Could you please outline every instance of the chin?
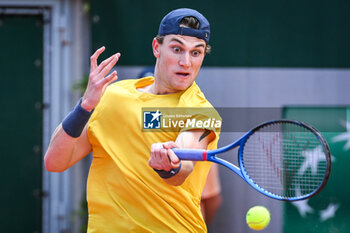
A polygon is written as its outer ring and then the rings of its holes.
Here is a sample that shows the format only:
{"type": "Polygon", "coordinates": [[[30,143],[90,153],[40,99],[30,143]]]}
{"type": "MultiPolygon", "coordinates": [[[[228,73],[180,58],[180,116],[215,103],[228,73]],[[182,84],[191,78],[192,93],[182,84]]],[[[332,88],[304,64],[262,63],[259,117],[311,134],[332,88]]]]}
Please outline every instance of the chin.
{"type": "Polygon", "coordinates": [[[183,91],[187,89],[192,85],[190,84],[179,84],[181,85],[176,85],[175,89],[176,87],[176,90],[181,91],[183,91]]]}
{"type": "Polygon", "coordinates": [[[181,90],[181,91],[185,90],[191,86],[193,82],[194,81],[190,82],[190,80],[176,80],[178,81],[174,83],[174,88],[178,89],[176,90],[181,90]]]}

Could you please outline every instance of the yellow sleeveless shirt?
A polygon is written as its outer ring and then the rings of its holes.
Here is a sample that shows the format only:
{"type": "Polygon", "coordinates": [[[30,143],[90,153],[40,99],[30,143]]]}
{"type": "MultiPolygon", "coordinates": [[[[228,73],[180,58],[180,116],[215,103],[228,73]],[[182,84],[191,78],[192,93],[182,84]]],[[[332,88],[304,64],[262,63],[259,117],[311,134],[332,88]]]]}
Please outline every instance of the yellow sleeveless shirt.
{"type": "MultiPolygon", "coordinates": [[[[95,110],[88,124],[88,135],[93,151],[93,159],[90,169],[87,186],[87,197],[89,212],[88,232],[155,232],[159,233],[174,232],[206,232],[206,226],[201,214],[200,207],[201,194],[204,187],[210,166],[210,162],[199,162],[195,164],[194,170],[181,186],[173,186],[166,184],[148,164],[151,145],[158,142],[175,141],[180,132],[143,132],[142,127],[142,108],[147,107],[207,107],[211,106],[195,83],[185,91],[167,95],[156,95],[140,92],[136,89],[152,84],[154,80],[153,76],[141,79],[119,81],[109,86],[95,110]]],[[[208,149],[216,149],[219,135],[216,131],[216,138],[209,144],[208,149]]]]}

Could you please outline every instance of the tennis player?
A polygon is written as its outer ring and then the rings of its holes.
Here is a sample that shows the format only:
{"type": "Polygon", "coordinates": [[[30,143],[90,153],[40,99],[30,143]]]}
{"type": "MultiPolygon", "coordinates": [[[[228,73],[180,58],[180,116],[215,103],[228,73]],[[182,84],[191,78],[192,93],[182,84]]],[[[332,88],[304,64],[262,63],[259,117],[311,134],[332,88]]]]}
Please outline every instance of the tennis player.
{"type": "Polygon", "coordinates": [[[50,144],[45,156],[45,166],[48,171],[61,172],[72,166],[92,151],[93,157],[87,184],[87,197],[89,212],[88,232],[206,232],[206,226],[202,216],[200,206],[201,195],[211,163],[204,162],[180,161],[171,149],[175,147],[188,148],[215,149],[220,133],[209,127],[190,127],[179,130],[160,130],[156,132],[143,132],[142,127],[142,109],[146,107],[194,107],[213,108],[195,82],[205,56],[210,50],[209,42],[210,30],[209,23],[205,17],[195,10],[182,8],[173,11],[166,15],[161,22],[158,33],[152,44],[153,52],[156,59],[154,77],[114,82],[117,78],[116,71],[108,74],[120,58],[119,52],[97,65],[98,56],[106,49],[102,47],[91,56],[91,66],[88,85],[83,97],[53,133],[50,144]]]}

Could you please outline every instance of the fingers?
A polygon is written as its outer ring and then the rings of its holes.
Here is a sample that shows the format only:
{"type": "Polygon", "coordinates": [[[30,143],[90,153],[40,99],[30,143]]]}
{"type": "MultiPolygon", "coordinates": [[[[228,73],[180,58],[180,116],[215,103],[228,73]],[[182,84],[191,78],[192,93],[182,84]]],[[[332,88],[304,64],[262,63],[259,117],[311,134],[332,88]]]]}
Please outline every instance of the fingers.
{"type": "Polygon", "coordinates": [[[113,71],[112,73],[107,76],[103,79],[101,79],[102,84],[103,82],[102,86],[103,85],[107,84],[107,86],[111,83],[117,80],[118,79],[117,75],[117,71],[113,71]]]}
{"type": "Polygon", "coordinates": [[[105,49],[105,47],[102,47],[96,51],[91,57],[91,67],[88,84],[83,97],[85,109],[92,109],[96,107],[104,93],[108,85],[118,79],[116,70],[112,72],[106,77],[105,77],[110,71],[116,63],[120,56],[120,52],[114,55],[105,60],[99,65],[97,65],[97,60],[100,55],[105,49]]]}
{"type": "Polygon", "coordinates": [[[97,63],[98,58],[101,54],[101,53],[105,51],[105,47],[104,46],[95,51],[95,52],[90,58],[90,76],[98,76],[100,79],[102,75],[103,77],[109,73],[109,72],[113,67],[119,59],[119,57],[122,55],[119,53],[117,53],[104,60],[99,66],[97,63]]]}
{"type": "Polygon", "coordinates": [[[119,60],[120,54],[121,53],[119,53],[112,55],[112,56],[105,60],[97,67],[96,72],[101,74],[103,77],[109,73],[109,72],[117,62],[119,60]]]}
{"type": "Polygon", "coordinates": [[[157,143],[152,145],[151,148],[151,156],[149,160],[149,164],[151,167],[159,170],[163,170],[168,171],[174,168],[178,168],[180,165],[180,161],[178,157],[176,155],[171,149],[171,148],[178,147],[174,142],[167,142],[165,143],[157,143]]]}
{"type": "Polygon", "coordinates": [[[163,146],[163,148],[168,149],[175,148],[179,147],[178,146],[175,142],[171,141],[167,142],[166,142],[162,144],[163,146]]]}
{"type": "Polygon", "coordinates": [[[178,168],[180,165],[180,160],[176,155],[171,149],[168,149],[168,154],[170,161],[172,167],[174,168],[178,168]]]}
{"type": "Polygon", "coordinates": [[[149,160],[149,164],[152,168],[160,170],[164,170],[168,171],[172,169],[171,165],[170,164],[169,159],[167,155],[167,149],[164,149],[161,143],[155,143],[157,144],[152,144],[151,149],[151,156],[149,160]]]}
{"type": "Polygon", "coordinates": [[[97,68],[97,60],[101,53],[104,52],[105,48],[104,46],[102,47],[95,51],[95,52],[90,58],[90,72],[91,72],[97,68]]]}
{"type": "Polygon", "coordinates": [[[91,73],[90,74],[90,78],[91,82],[95,82],[96,83],[96,87],[100,87],[103,93],[104,91],[109,84],[117,80],[117,73],[118,72],[114,71],[106,77],[105,77],[110,71],[119,59],[120,55],[120,53],[118,53],[114,55],[105,60],[91,73]]]}
{"type": "Polygon", "coordinates": [[[175,168],[179,167],[180,163],[180,160],[176,155],[171,149],[172,148],[177,148],[178,146],[175,142],[171,141],[169,142],[163,143],[163,148],[167,149],[168,153],[168,156],[171,164],[173,168],[175,168]]]}

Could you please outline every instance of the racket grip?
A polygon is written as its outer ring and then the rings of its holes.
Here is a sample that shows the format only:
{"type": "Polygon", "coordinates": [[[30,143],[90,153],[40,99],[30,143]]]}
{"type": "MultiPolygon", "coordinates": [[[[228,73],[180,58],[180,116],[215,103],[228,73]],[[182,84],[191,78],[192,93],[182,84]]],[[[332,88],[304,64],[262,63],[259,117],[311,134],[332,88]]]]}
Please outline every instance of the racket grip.
{"type": "Polygon", "coordinates": [[[174,153],[178,156],[180,160],[184,160],[201,161],[206,161],[207,159],[207,155],[206,150],[198,149],[185,149],[173,148],[174,153]]]}

